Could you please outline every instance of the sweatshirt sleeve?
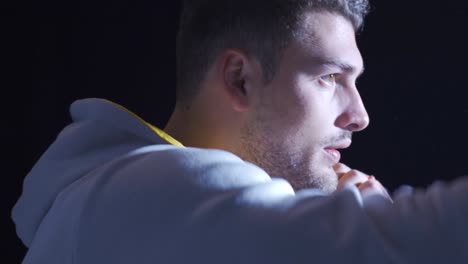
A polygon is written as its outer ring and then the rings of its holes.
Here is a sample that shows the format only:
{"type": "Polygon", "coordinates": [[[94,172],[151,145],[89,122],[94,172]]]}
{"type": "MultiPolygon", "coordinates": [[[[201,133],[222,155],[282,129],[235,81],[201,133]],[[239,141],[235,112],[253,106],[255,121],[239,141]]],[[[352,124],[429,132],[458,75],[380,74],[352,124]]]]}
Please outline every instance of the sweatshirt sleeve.
{"type": "Polygon", "coordinates": [[[294,193],[288,182],[282,179],[271,179],[263,170],[228,153],[216,150],[178,149],[156,150],[151,147],[136,152],[104,169],[95,172],[88,184],[92,186],[88,201],[82,212],[77,231],[78,236],[74,263],[429,263],[468,263],[468,229],[465,222],[468,217],[468,182],[465,177],[450,184],[437,183],[425,191],[416,191],[412,194],[399,197],[391,204],[377,196],[363,200],[354,185],[332,195],[325,195],[315,190],[307,190],[294,193]]]}
{"type": "Polygon", "coordinates": [[[376,199],[364,204],[365,213],[372,222],[385,244],[386,249],[398,263],[468,263],[468,177],[462,177],[449,183],[441,182],[436,182],[427,189],[420,189],[409,194],[401,195],[396,197],[394,206],[384,205],[376,199]]]}

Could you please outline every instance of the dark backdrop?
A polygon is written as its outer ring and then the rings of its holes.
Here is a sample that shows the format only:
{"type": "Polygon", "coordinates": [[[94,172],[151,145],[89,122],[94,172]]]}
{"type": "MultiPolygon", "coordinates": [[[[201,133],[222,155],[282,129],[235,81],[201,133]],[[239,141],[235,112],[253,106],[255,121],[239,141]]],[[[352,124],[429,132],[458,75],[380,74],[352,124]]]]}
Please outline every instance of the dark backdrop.
{"type": "MultiPolygon", "coordinates": [[[[175,65],[175,39],[180,1],[135,1],[125,0],[103,1],[56,1],[44,0],[5,8],[1,11],[3,31],[2,42],[6,44],[4,60],[7,68],[2,79],[7,80],[2,87],[2,134],[5,156],[3,164],[5,169],[2,188],[5,232],[2,238],[5,242],[7,263],[19,263],[26,251],[14,234],[14,226],[9,218],[10,210],[20,193],[23,178],[60,130],[69,122],[68,105],[75,100],[86,97],[104,97],[124,105],[155,125],[163,127],[174,105],[175,65]]],[[[468,32],[465,26],[468,21],[468,10],[463,1],[409,1],[405,0],[379,1],[373,0],[373,9],[358,40],[366,65],[366,72],[358,84],[371,117],[371,125],[363,132],[356,134],[352,148],[343,153],[344,162],[356,168],[375,175],[391,190],[402,184],[424,187],[436,180],[450,180],[468,173],[465,150],[468,146],[468,123],[467,86],[468,32]]]]}

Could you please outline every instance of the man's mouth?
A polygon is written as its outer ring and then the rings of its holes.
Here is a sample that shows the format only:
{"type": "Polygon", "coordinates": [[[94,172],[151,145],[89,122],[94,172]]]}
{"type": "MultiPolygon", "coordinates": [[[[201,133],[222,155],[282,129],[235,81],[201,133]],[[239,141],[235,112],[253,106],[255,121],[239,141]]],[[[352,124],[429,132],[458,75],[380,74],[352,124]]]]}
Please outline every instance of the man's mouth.
{"type": "Polygon", "coordinates": [[[341,141],[329,146],[326,146],[324,149],[324,153],[325,151],[326,155],[334,164],[339,163],[339,162],[341,158],[341,153],[337,150],[339,149],[343,149],[347,148],[351,145],[351,141],[350,139],[346,139],[346,140],[341,141]]]}
{"type": "Polygon", "coordinates": [[[324,150],[326,154],[326,155],[334,164],[339,163],[341,156],[340,152],[338,150],[331,148],[325,148],[324,150]]]}

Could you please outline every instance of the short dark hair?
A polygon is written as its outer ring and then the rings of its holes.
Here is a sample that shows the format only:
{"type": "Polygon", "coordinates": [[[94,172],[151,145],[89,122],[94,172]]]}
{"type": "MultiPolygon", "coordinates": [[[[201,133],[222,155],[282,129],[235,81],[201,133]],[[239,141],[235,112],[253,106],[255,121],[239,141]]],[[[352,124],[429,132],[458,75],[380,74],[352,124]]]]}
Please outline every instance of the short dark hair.
{"type": "Polygon", "coordinates": [[[282,52],[290,42],[293,37],[301,28],[302,16],[308,11],[327,11],[341,15],[350,21],[357,32],[361,27],[369,8],[368,0],[186,0],[183,4],[177,39],[177,100],[183,102],[189,102],[195,95],[209,68],[220,53],[229,48],[236,48],[242,50],[259,61],[263,71],[263,78],[265,83],[270,82],[275,75],[282,52]]]}

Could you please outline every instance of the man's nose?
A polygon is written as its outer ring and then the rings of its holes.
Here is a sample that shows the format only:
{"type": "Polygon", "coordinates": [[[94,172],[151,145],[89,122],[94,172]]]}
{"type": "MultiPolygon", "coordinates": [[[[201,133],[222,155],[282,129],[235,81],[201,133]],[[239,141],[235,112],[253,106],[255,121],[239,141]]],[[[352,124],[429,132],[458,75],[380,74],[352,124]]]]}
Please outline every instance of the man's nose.
{"type": "Polygon", "coordinates": [[[336,126],[349,131],[356,132],[360,131],[364,129],[368,126],[370,121],[369,116],[366,110],[360,94],[355,90],[350,97],[349,103],[344,109],[340,116],[336,119],[336,126]]]}

